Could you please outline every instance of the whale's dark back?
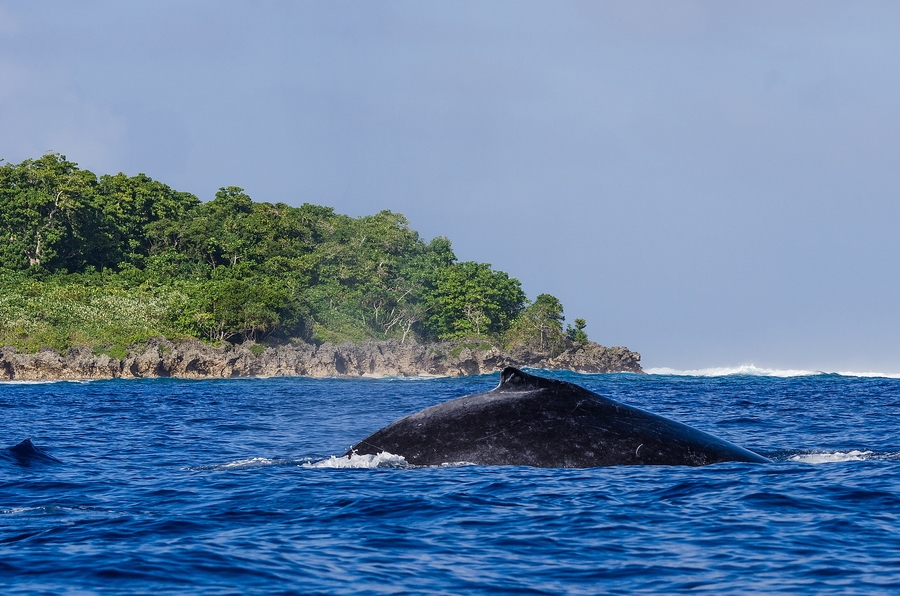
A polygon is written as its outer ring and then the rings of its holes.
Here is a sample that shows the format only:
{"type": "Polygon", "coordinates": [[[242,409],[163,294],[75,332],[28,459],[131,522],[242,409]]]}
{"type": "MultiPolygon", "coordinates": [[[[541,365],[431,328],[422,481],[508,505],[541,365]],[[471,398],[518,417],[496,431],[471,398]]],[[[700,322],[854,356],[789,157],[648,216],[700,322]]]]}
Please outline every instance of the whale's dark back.
{"type": "Polygon", "coordinates": [[[413,465],[439,465],[443,463],[466,462],[483,465],[522,465],[540,467],[589,467],[615,465],[703,465],[726,461],[767,462],[761,456],[691,427],[601,396],[571,383],[529,375],[512,367],[502,372],[500,385],[492,391],[462,397],[426,409],[396,421],[354,445],[348,453],[375,454],[383,451],[402,456],[413,465]]]}
{"type": "Polygon", "coordinates": [[[35,463],[60,463],[60,460],[48,454],[33,444],[30,439],[25,439],[16,445],[5,449],[0,449],[0,456],[14,461],[20,465],[24,466],[28,466],[35,463]]]}

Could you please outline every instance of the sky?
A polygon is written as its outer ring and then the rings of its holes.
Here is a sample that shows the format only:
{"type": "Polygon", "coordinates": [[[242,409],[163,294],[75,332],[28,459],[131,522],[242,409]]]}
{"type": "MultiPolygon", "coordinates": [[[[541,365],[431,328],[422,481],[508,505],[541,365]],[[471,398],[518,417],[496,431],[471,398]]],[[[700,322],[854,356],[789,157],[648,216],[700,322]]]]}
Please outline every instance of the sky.
{"type": "Polygon", "coordinates": [[[142,173],[208,201],[224,185],[242,186],[255,201],[321,204],[355,217],[388,209],[402,213],[425,239],[447,235],[459,259],[486,262],[520,280],[530,299],[547,292],[562,300],[568,321],[583,317],[591,340],[638,350],[644,366],[689,369],[755,364],[760,367],[900,373],[900,2],[672,1],[284,1],[24,2],[0,0],[0,158],[12,163],[57,151],[95,173],[142,173]]]}

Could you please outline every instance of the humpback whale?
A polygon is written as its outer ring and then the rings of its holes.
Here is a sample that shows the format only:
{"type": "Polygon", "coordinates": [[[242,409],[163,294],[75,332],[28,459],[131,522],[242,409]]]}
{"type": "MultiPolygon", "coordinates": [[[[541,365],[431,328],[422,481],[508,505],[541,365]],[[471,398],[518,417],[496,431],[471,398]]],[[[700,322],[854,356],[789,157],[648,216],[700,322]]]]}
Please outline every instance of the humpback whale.
{"type": "Polygon", "coordinates": [[[62,463],[58,459],[46,453],[33,444],[32,439],[26,439],[12,447],[0,449],[0,453],[13,460],[18,464],[24,466],[28,466],[34,463],[62,463]]]}
{"type": "Polygon", "coordinates": [[[699,466],[721,462],[770,462],[766,458],[694,428],[599,395],[572,383],[530,375],[511,366],[501,372],[499,385],[491,391],[461,397],[428,408],[400,419],[365,438],[349,449],[343,456],[388,453],[402,456],[412,465],[439,465],[445,463],[465,462],[480,465],[506,465],[554,468],[580,468],[619,465],[678,465],[699,466]]]}

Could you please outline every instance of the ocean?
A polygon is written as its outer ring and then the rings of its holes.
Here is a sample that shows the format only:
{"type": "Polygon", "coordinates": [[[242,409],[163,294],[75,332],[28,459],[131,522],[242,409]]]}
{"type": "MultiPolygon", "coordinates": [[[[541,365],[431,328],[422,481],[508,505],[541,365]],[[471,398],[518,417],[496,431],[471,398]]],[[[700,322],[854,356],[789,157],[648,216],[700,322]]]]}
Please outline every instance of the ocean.
{"type": "Polygon", "coordinates": [[[499,375],[429,379],[314,379],[296,378],[191,381],[168,379],[0,384],[0,448],[28,439],[55,459],[24,465],[13,457],[0,457],[0,594],[637,594],[900,594],[900,378],[743,368],[728,370],[589,375],[560,372],[538,373],[580,384],[603,395],[683,422],[771,458],[772,464],[723,463],[699,468],[661,466],[553,469],[461,465],[415,469],[391,454],[337,458],[353,443],[401,416],[452,398],[494,388],[499,375]]]}

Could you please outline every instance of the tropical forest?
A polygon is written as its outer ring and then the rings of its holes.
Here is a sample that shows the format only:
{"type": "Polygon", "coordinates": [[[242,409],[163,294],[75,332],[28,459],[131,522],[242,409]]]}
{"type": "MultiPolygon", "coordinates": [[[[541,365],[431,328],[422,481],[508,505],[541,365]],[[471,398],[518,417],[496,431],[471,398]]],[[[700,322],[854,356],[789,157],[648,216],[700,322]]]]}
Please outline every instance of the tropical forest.
{"type": "Polygon", "coordinates": [[[211,343],[357,343],[370,339],[425,343],[438,340],[478,340],[505,347],[522,344],[552,353],[588,339],[583,318],[564,327],[564,308],[558,299],[546,293],[529,300],[517,279],[482,262],[458,261],[447,238],[422,239],[403,215],[388,210],[362,217],[342,216],[329,207],[305,203],[299,206],[253,201],[241,187],[224,186],[207,202],[141,174],[94,174],[55,152],[39,158],[0,164],[0,344],[28,353],[48,348],[63,352],[73,346],[88,346],[117,357],[129,347],[155,338],[195,338],[211,343]]]}

